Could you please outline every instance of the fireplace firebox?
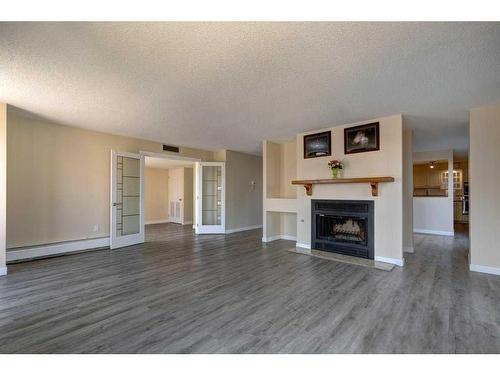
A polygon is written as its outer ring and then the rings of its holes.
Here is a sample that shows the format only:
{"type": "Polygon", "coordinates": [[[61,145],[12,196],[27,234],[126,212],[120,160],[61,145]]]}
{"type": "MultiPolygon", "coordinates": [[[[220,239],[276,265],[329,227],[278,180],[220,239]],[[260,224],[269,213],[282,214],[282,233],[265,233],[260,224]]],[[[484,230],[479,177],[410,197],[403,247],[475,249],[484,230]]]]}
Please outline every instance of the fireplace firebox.
{"type": "Polygon", "coordinates": [[[321,250],[364,258],[374,259],[374,202],[366,200],[352,201],[354,200],[312,200],[311,204],[312,210],[312,239],[311,244],[313,249],[321,250]]]}

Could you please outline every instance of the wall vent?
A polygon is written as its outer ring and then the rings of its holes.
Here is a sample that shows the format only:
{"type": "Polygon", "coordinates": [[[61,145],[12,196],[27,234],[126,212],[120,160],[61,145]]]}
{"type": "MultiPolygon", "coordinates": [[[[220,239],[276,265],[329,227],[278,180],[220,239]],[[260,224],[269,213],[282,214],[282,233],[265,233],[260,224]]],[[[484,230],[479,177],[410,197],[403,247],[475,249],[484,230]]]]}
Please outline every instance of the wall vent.
{"type": "Polygon", "coordinates": [[[178,153],[179,151],[179,147],[169,145],[165,145],[164,143],[163,147],[163,151],[175,152],[178,153]]]}

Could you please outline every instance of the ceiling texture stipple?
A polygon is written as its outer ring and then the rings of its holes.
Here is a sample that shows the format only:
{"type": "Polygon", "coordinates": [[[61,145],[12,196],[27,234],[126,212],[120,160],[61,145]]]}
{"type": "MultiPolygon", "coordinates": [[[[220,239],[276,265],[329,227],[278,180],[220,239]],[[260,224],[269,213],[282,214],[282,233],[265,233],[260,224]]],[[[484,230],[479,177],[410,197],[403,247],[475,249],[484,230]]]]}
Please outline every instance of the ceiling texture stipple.
{"type": "Polygon", "coordinates": [[[62,124],[167,143],[209,149],[226,148],[249,153],[259,153],[263,139],[291,139],[299,132],[400,113],[414,130],[414,146],[416,150],[451,149],[464,152],[468,146],[468,112],[470,108],[500,100],[500,23],[171,23],[0,23],[0,100],[29,113],[62,124]]]}

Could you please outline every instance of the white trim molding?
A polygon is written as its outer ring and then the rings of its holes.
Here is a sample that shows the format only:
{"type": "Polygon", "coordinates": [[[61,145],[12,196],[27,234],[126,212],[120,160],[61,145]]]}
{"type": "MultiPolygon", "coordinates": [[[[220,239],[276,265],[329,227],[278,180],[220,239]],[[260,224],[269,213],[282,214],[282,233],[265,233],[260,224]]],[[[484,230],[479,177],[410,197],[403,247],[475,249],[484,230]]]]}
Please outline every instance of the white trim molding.
{"type": "Polygon", "coordinates": [[[309,244],[307,244],[299,243],[297,241],[296,246],[297,247],[307,249],[311,249],[311,245],[309,244]]]}
{"type": "Polygon", "coordinates": [[[145,221],[145,225],[157,224],[168,223],[171,221],[168,219],[162,219],[164,220],[159,220],[145,221]]]}
{"type": "Polygon", "coordinates": [[[400,259],[395,258],[383,257],[379,256],[375,256],[375,259],[373,260],[380,262],[392,264],[402,267],[404,266],[404,258],[400,259]]]}
{"type": "Polygon", "coordinates": [[[403,251],[409,253],[414,253],[414,247],[412,246],[403,246],[403,251]]]}
{"type": "Polygon", "coordinates": [[[414,234],[415,233],[422,234],[442,235],[445,236],[454,236],[454,232],[452,231],[442,231],[436,230],[418,229],[413,229],[414,234]]]}
{"type": "Polygon", "coordinates": [[[262,227],[262,225],[256,225],[252,226],[244,227],[232,229],[226,229],[225,232],[227,234],[239,232],[251,230],[257,229],[261,229],[262,227]]]}
{"type": "Polygon", "coordinates": [[[470,264],[469,266],[469,270],[474,272],[478,272],[488,274],[496,275],[500,275],[500,268],[496,267],[485,266],[481,265],[470,264]]]}
{"type": "Polygon", "coordinates": [[[168,151],[162,151],[162,153],[146,151],[139,151],[139,154],[142,156],[150,157],[167,159],[180,160],[193,162],[193,163],[202,161],[201,160],[201,159],[182,156],[176,153],[166,152],[168,151]]]}
{"type": "Polygon", "coordinates": [[[7,268],[5,265],[4,267],[0,267],[0,276],[4,276],[7,275],[7,268]]]}
{"type": "Polygon", "coordinates": [[[101,238],[72,241],[36,246],[8,249],[6,253],[7,258],[7,262],[37,258],[60,254],[63,254],[86,250],[101,248],[109,248],[110,244],[110,240],[109,237],[103,237],[101,238]]]}

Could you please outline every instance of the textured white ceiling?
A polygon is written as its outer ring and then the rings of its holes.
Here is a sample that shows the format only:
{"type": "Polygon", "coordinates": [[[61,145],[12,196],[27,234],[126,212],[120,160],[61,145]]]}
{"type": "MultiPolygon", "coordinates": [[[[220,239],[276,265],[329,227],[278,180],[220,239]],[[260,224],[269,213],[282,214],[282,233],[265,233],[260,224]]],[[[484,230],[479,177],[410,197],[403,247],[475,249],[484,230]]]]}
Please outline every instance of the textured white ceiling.
{"type": "Polygon", "coordinates": [[[212,149],[226,148],[258,154],[262,139],[287,139],[302,131],[403,112],[414,131],[414,145],[417,150],[451,148],[462,150],[467,148],[468,109],[500,99],[500,23],[4,23],[0,23],[0,100],[63,124],[160,141],[165,143],[212,149]]]}

